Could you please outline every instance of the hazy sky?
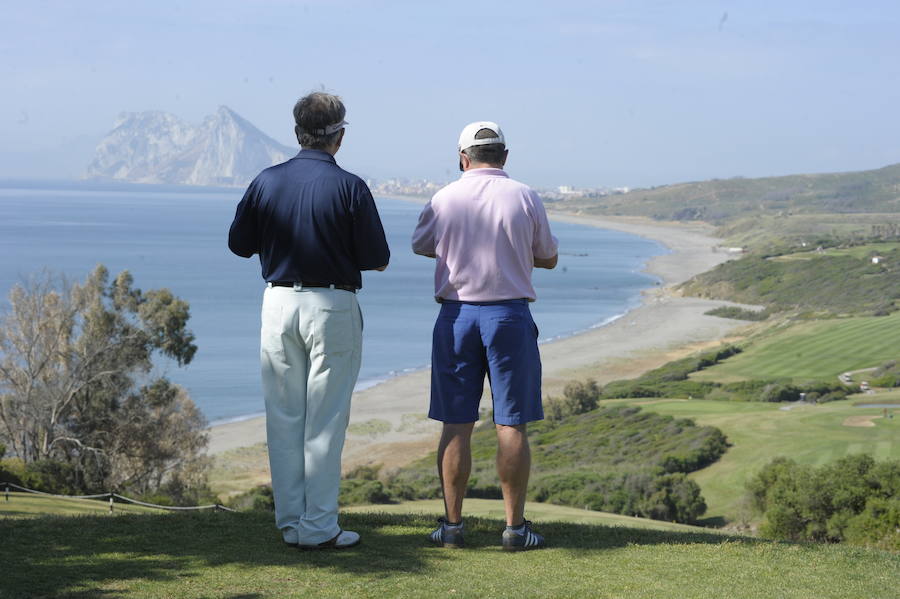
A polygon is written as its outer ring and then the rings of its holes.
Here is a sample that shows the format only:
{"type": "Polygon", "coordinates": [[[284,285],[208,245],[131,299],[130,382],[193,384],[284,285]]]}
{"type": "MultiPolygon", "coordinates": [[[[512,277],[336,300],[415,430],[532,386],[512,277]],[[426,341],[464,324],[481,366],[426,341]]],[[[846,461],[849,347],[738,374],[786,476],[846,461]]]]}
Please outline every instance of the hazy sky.
{"type": "Polygon", "coordinates": [[[196,123],[226,104],[280,142],[294,146],[291,109],[298,96],[321,87],[345,98],[350,124],[338,162],[364,177],[455,178],[457,133],[469,120],[496,120],[504,128],[510,150],[509,173],[535,186],[642,186],[708,178],[867,169],[900,161],[900,2],[730,1],[439,2],[315,1],[64,2],[11,0],[0,3],[0,177],[74,177],[89,163],[93,148],[121,111],[164,110],[196,123]]]}

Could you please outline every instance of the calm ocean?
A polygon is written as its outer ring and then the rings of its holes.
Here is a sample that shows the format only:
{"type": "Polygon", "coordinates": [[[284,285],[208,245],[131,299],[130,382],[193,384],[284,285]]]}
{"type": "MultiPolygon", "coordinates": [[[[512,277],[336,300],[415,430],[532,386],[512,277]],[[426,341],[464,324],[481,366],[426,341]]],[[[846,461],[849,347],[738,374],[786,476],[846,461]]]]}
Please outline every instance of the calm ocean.
{"type": "MultiPolygon", "coordinates": [[[[212,188],[73,183],[0,183],[0,290],[5,310],[8,289],[44,268],[80,280],[99,262],[115,273],[128,268],[140,289],[167,287],[191,304],[191,325],[199,349],[193,362],[186,368],[163,364],[163,372],[189,389],[191,395],[211,423],[241,418],[262,412],[258,366],[259,310],[263,288],[258,262],[234,257],[226,247],[227,231],[242,191],[212,188]]],[[[656,284],[656,279],[640,272],[649,258],[667,251],[660,245],[637,236],[565,223],[551,224],[560,242],[560,263],[554,271],[535,270],[534,280],[539,300],[531,307],[543,341],[567,335],[610,321],[640,303],[640,291],[656,284]]],[[[432,261],[412,254],[408,244],[421,206],[410,202],[378,198],[378,204],[393,255],[386,273],[364,273],[364,288],[359,296],[365,319],[363,360],[359,388],[429,364],[431,326],[439,306],[432,299],[432,261]]]]}

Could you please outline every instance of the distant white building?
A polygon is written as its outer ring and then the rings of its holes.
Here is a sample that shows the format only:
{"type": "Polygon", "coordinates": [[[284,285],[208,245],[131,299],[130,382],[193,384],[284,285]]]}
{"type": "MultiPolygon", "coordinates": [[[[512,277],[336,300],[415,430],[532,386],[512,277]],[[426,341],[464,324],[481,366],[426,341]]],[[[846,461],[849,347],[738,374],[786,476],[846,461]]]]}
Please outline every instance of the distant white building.
{"type": "Polygon", "coordinates": [[[884,261],[885,258],[882,256],[873,256],[870,261],[874,264],[879,264],[884,261]]]}

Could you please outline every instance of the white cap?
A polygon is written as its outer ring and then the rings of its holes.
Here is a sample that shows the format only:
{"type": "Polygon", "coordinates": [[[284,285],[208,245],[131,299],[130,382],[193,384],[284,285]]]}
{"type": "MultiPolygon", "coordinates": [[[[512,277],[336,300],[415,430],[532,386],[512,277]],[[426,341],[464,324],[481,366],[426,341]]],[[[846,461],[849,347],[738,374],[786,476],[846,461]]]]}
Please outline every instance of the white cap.
{"type": "Polygon", "coordinates": [[[468,124],[461,132],[458,143],[458,151],[462,151],[470,147],[483,145],[496,144],[503,144],[505,147],[505,136],[497,123],[486,121],[479,121],[468,124]],[[488,129],[494,132],[496,136],[479,139],[475,138],[476,134],[483,129],[488,129]]]}

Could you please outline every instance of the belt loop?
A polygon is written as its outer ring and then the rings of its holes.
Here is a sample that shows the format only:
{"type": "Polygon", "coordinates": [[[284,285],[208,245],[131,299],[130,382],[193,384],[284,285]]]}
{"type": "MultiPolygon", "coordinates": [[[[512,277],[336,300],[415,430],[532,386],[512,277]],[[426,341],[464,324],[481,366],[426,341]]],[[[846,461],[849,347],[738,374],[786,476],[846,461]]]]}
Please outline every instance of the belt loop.
{"type": "Polygon", "coordinates": [[[303,287],[303,286],[302,282],[294,282],[293,286],[293,290],[296,292],[302,291],[303,287]]]}
{"type": "Polygon", "coordinates": [[[329,287],[331,290],[335,290],[336,288],[335,284],[330,284],[329,287]]]}
{"type": "Polygon", "coordinates": [[[268,288],[272,288],[273,287],[273,283],[271,282],[267,282],[267,286],[268,288]]]}

